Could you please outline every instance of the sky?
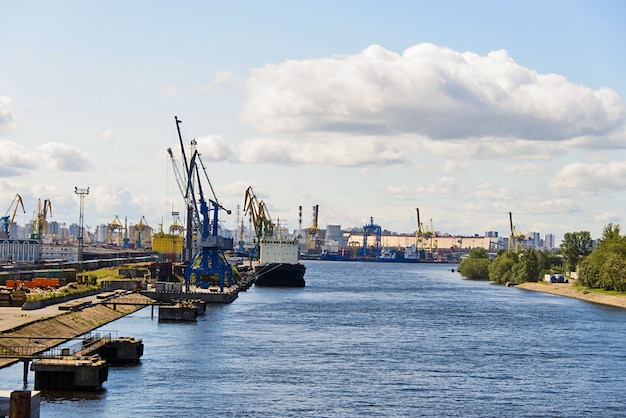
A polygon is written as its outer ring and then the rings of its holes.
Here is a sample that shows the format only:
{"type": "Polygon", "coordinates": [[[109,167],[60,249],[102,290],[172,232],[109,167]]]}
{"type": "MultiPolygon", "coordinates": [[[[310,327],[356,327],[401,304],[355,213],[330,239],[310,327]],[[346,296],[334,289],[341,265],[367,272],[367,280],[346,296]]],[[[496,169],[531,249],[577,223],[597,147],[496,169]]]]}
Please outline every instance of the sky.
{"type": "Polygon", "coordinates": [[[417,228],[416,207],[423,222],[441,233],[471,235],[494,231],[508,237],[511,211],[517,232],[552,233],[560,240],[565,232],[588,231],[598,239],[607,224],[623,224],[626,183],[626,31],[626,3],[618,0],[488,1],[275,1],[0,1],[0,216],[9,210],[16,193],[23,197],[26,213],[18,212],[14,222],[23,225],[35,217],[38,199],[52,202],[51,219],[68,225],[79,221],[79,198],[74,187],[90,189],[84,201],[85,224],[90,231],[118,217],[132,225],[144,217],[154,229],[172,222],[171,211],[185,211],[167,149],[172,147],[177,164],[182,164],[174,116],[179,117],[185,143],[195,140],[218,200],[233,213],[219,215],[224,227],[234,229],[243,216],[244,194],[249,185],[268,208],[272,219],[293,230],[299,227],[299,206],[304,228],[313,225],[312,206],[319,205],[318,226],[360,227],[373,221],[387,231],[412,234],[417,228]]]}

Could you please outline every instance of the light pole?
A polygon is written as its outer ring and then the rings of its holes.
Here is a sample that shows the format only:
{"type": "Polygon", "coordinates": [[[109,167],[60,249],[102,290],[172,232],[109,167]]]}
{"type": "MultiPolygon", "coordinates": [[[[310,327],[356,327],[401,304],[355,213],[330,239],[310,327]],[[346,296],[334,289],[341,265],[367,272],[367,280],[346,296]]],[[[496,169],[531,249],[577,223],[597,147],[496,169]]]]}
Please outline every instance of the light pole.
{"type": "Polygon", "coordinates": [[[82,273],[83,251],[83,245],[84,223],[84,197],[89,194],[89,187],[85,188],[87,189],[75,187],[75,192],[80,198],[80,204],[79,227],[78,240],[79,244],[78,259],[78,266],[77,271],[80,275],[82,273]]]}

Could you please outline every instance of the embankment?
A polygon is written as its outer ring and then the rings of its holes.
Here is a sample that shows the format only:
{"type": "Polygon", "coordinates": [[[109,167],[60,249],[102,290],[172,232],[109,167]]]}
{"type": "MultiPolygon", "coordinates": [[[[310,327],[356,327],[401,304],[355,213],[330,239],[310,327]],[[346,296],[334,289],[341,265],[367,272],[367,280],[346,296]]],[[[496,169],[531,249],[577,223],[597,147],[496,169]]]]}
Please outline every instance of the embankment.
{"type": "MultiPolygon", "coordinates": [[[[47,350],[69,340],[77,337],[140,309],[145,305],[139,303],[135,305],[118,304],[114,307],[111,305],[97,304],[75,312],[68,312],[42,319],[22,325],[13,329],[2,332],[0,343],[0,351],[7,353],[13,352],[17,346],[21,352],[37,353],[47,350]]],[[[20,359],[2,357],[0,361],[0,368],[11,365],[20,359]]],[[[128,303],[122,295],[119,301],[128,303]]]]}
{"type": "Polygon", "coordinates": [[[549,283],[539,282],[535,283],[531,282],[526,282],[518,285],[517,287],[522,289],[541,292],[583,300],[594,303],[602,304],[622,308],[626,308],[626,295],[622,296],[604,294],[591,291],[587,292],[579,290],[572,285],[572,283],[549,283]]]}

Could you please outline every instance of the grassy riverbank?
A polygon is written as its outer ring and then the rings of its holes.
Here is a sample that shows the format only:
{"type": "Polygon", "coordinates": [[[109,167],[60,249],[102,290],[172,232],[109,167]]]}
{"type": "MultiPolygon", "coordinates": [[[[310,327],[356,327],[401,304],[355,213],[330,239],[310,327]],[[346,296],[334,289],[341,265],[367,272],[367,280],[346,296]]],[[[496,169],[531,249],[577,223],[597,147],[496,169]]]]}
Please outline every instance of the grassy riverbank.
{"type": "Polygon", "coordinates": [[[577,286],[571,283],[525,282],[516,287],[527,290],[536,291],[588,301],[594,303],[602,304],[622,308],[626,308],[626,294],[611,292],[598,291],[577,286]]]}

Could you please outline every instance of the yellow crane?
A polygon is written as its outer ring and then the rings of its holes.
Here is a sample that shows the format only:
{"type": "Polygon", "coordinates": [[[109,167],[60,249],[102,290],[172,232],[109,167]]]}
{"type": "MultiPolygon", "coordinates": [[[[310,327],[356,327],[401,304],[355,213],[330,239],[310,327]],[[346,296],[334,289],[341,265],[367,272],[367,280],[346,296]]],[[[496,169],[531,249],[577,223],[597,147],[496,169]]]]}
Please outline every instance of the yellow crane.
{"type": "Polygon", "coordinates": [[[256,197],[251,186],[249,186],[245,193],[244,208],[244,214],[250,215],[255,231],[256,237],[259,239],[263,237],[270,237],[274,235],[274,231],[275,225],[272,223],[270,215],[264,202],[256,197]]]}
{"type": "Polygon", "coordinates": [[[509,212],[510,232],[508,243],[508,251],[514,250],[512,251],[518,252],[520,248],[519,242],[525,239],[525,235],[522,233],[517,233],[516,229],[513,223],[512,212],[509,212]]]}
{"type": "Polygon", "coordinates": [[[122,235],[124,228],[117,214],[115,218],[109,223],[107,228],[108,242],[111,245],[115,244],[116,245],[121,246],[122,235]],[[115,242],[113,241],[115,236],[115,242]]]}
{"type": "Polygon", "coordinates": [[[48,214],[52,215],[52,208],[50,199],[45,199],[42,204],[41,199],[38,199],[38,203],[36,215],[34,221],[33,231],[30,235],[31,238],[40,239],[47,233],[47,220],[48,214]]]}
{"type": "Polygon", "coordinates": [[[313,208],[313,221],[311,226],[305,230],[306,234],[306,238],[307,252],[312,253],[319,253],[321,248],[321,237],[320,239],[321,232],[318,225],[319,205],[315,205],[313,208]]]}
{"type": "Polygon", "coordinates": [[[425,229],[423,223],[421,223],[420,216],[419,208],[416,207],[418,228],[416,232],[416,250],[426,250],[430,253],[438,253],[438,243],[435,232],[433,227],[432,218],[430,220],[430,228],[425,229]]]}
{"type": "Polygon", "coordinates": [[[136,248],[141,248],[148,247],[151,241],[151,236],[152,228],[148,225],[147,221],[143,215],[139,222],[134,227],[135,231],[134,238],[136,248]]]}
{"type": "Polygon", "coordinates": [[[4,217],[0,217],[0,234],[4,235],[7,238],[11,238],[10,234],[14,221],[17,211],[18,207],[21,206],[24,214],[25,211],[22,199],[20,195],[16,194],[4,217]],[[11,208],[14,208],[11,216],[8,214],[11,213],[11,208]]]}
{"type": "Polygon", "coordinates": [[[170,226],[169,229],[169,233],[174,235],[175,234],[184,235],[185,228],[180,219],[179,212],[175,211],[171,213],[175,218],[173,222],[170,226]]]}

